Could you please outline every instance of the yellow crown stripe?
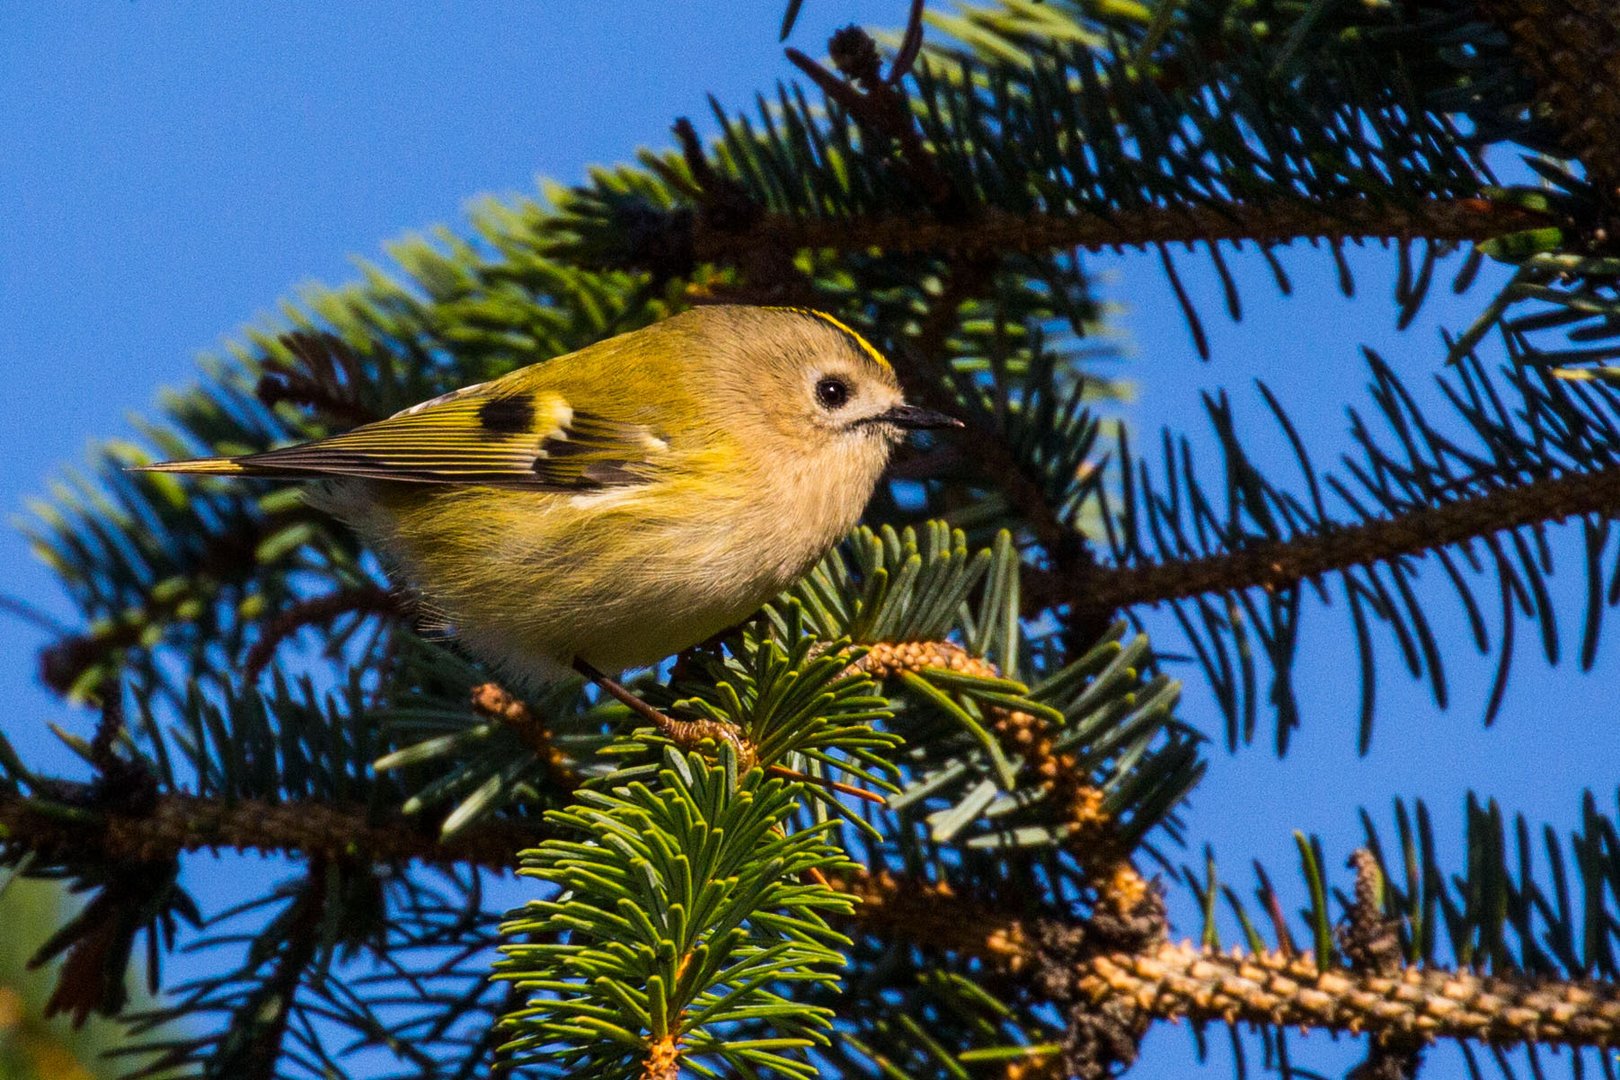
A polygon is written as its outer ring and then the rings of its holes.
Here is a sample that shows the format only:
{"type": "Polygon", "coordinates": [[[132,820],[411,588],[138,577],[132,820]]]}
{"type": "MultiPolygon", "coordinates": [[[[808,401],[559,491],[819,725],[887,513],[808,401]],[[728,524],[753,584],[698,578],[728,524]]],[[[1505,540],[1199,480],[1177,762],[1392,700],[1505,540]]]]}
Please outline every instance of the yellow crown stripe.
{"type": "Polygon", "coordinates": [[[777,309],[814,317],[830,325],[850,338],[866,356],[884,370],[892,370],[890,363],[883,354],[872,345],[866,338],[839,319],[825,312],[808,308],[785,306],[777,309]]]}

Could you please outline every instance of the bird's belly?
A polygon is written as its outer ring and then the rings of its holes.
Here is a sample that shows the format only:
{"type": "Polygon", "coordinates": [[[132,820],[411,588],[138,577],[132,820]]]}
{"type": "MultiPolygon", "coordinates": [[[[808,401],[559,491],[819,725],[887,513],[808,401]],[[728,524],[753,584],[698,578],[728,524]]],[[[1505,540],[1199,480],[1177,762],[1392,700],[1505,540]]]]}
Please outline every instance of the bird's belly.
{"type": "Polygon", "coordinates": [[[692,604],[682,607],[666,607],[662,610],[626,613],[624,617],[610,621],[594,621],[579,628],[583,632],[574,645],[575,654],[600,670],[612,672],[653,664],[666,657],[705,640],[744,619],[768,599],[768,595],[759,601],[742,603],[726,610],[692,604]]]}
{"type": "Polygon", "coordinates": [[[759,575],[756,568],[744,578],[726,574],[722,569],[686,558],[648,559],[603,580],[581,581],[577,576],[535,580],[530,597],[506,596],[491,605],[472,595],[461,599],[461,633],[467,645],[518,674],[546,680],[578,658],[603,671],[612,673],[653,664],[743,621],[793,580],[793,575],[759,575]]]}
{"type": "MultiPolygon", "coordinates": [[[[536,681],[549,681],[577,657],[608,673],[650,665],[739,623],[798,578],[822,553],[805,545],[771,544],[775,537],[759,537],[739,551],[730,529],[697,537],[677,528],[644,530],[632,550],[575,551],[565,563],[531,560],[528,573],[514,573],[511,553],[490,552],[480,587],[436,598],[453,616],[465,644],[509,671],[536,681]]],[[[431,570],[423,581],[430,598],[434,595],[431,570]]]]}
{"type": "Polygon", "coordinates": [[[535,500],[532,514],[503,513],[502,504],[462,497],[453,521],[442,499],[423,500],[400,515],[388,538],[399,568],[449,620],[466,646],[523,682],[549,682],[560,676],[577,657],[608,673],[652,664],[742,621],[804,573],[849,524],[829,521],[807,529],[800,507],[720,498],[708,513],[694,515],[692,505],[633,495],[622,500],[535,500]],[[481,519],[489,526],[470,537],[465,525],[481,519]]]}

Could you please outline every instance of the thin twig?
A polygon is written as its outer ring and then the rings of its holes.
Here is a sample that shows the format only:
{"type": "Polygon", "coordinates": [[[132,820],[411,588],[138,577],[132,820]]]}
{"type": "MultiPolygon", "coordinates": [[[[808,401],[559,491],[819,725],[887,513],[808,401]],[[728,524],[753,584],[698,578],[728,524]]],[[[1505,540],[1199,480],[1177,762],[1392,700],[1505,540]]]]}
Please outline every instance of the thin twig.
{"type": "Polygon", "coordinates": [[[771,765],[765,771],[770,775],[789,780],[821,787],[868,801],[880,806],[887,806],[887,800],[880,794],[852,785],[827,778],[814,776],[780,765],[771,765]]]}
{"type": "Polygon", "coordinates": [[[342,588],[328,594],[299,601],[273,616],[264,623],[259,637],[243,659],[243,685],[252,685],[273,659],[276,651],[282,643],[306,627],[328,623],[347,614],[376,615],[400,615],[404,608],[393,592],[376,585],[368,584],[361,586],[342,588]]]}
{"type": "Polygon", "coordinates": [[[470,693],[470,703],[476,712],[502,722],[523,741],[546,767],[549,776],[563,791],[572,792],[580,786],[581,780],[567,756],[556,744],[547,726],[535,716],[527,704],[496,683],[488,682],[474,687],[470,693]]]}

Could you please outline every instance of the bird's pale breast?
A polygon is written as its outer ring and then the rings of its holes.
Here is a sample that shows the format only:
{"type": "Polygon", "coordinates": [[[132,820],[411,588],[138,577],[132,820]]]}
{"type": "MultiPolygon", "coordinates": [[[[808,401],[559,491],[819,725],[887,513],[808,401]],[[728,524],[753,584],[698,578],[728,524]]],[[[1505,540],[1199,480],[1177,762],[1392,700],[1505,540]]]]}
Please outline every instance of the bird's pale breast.
{"type": "Polygon", "coordinates": [[[383,512],[361,526],[433,606],[444,611],[470,650],[493,659],[510,675],[533,682],[552,681],[578,656],[608,672],[655,663],[743,620],[801,575],[854,524],[870,484],[828,496],[799,484],[792,466],[763,481],[719,471],[706,483],[655,482],[577,495],[480,489],[403,489],[379,501],[383,512]]]}

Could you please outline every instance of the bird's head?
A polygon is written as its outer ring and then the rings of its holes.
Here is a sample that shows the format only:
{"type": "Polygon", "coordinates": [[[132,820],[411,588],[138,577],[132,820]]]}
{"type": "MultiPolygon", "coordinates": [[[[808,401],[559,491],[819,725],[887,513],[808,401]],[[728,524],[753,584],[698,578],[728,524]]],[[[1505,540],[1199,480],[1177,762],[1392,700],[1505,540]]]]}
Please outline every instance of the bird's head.
{"type": "Polygon", "coordinates": [[[856,332],[833,317],[803,308],[707,307],[690,313],[716,325],[714,361],[729,401],[727,412],[746,440],[770,451],[768,456],[814,463],[853,484],[875,485],[893,446],[913,430],[962,426],[958,419],[906,403],[893,368],[881,353],[856,332]]]}

